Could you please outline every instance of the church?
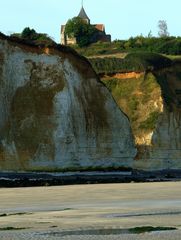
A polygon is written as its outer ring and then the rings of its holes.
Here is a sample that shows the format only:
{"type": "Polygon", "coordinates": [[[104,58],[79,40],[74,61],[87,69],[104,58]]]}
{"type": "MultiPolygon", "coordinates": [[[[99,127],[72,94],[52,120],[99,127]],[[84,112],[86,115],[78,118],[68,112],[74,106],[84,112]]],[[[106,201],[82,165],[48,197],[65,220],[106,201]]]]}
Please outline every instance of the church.
{"type": "MultiPolygon", "coordinates": [[[[105,28],[104,24],[91,24],[90,21],[90,20],[85,11],[83,5],[77,17],[79,17],[84,20],[87,24],[90,24],[96,28],[98,31],[95,37],[94,42],[99,42],[97,41],[106,42],[111,42],[111,35],[107,34],[106,35],[105,28]]],[[[70,45],[75,44],[77,43],[76,38],[69,38],[65,33],[65,26],[67,25],[62,25],[61,28],[61,44],[64,45],[70,45]]]]}

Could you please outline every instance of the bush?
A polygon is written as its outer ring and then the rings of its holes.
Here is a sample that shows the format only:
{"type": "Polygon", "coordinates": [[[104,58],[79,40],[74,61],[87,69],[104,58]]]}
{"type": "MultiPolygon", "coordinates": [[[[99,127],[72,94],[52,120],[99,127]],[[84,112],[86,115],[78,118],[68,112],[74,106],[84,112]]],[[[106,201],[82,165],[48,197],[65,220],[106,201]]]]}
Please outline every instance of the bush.
{"type": "Polygon", "coordinates": [[[181,40],[173,39],[175,40],[171,40],[162,44],[162,45],[158,47],[158,52],[165,54],[172,55],[180,55],[181,53],[181,40]]]}

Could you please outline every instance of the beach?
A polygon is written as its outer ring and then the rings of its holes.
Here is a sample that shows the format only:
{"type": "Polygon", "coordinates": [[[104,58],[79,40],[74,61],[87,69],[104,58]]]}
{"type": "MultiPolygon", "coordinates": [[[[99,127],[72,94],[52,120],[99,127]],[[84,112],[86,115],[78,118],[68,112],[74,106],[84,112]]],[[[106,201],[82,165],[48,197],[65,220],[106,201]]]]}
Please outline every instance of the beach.
{"type": "Polygon", "coordinates": [[[71,186],[37,187],[17,188],[0,188],[0,239],[10,239],[14,240],[19,239],[61,239],[88,239],[92,240],[97,239],[162,239],[180,239],[181,235],[181,191],[180,193],[181,182],[156,182],[152,183],[136,183],[114,184],[75,185],[71,186]],[[147,226],[152,227],[150,230],[147,226]]]}

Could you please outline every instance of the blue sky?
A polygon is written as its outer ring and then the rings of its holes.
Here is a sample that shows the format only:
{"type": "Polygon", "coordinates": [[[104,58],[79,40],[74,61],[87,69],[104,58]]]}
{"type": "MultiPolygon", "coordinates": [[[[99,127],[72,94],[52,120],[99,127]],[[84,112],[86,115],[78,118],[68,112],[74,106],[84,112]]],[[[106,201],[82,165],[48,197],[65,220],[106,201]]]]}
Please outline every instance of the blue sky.
{"type": "MultiPolygon", "coordinates": [[[[112,35],[112,39],[126,39],[132,36],[136,36],[142,34],[146,37],[151,29],[153,35],[156,36],[158,31],[157,25],[159,20],[166,20],[170,34],[176,36],[181,36],[181,16],[180,12],[181,6],[181,0],[134,0],[84,0],[84,7],[92,23],[104,23],[106,28],[106,32],[112,35]]],[[[78,15],[81,5],[81,0],[0,0],[1,11],[0,18],[0,31],[6,34],[9,34],[15,32],[21,32],[26,27],[34,28],[38,32],[43,32],[54,38],[56,42],[59,42],[60,36],[60,25],[65,23],[68,19],[78,15]]]]}

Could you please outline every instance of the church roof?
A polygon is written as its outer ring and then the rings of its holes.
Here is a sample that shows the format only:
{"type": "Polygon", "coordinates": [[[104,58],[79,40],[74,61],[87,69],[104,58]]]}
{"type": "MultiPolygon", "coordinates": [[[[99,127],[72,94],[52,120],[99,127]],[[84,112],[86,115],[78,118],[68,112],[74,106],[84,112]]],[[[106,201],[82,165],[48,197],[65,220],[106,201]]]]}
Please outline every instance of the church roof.
{"type": "Polygon", "coordinates": [[[104,24],[95,24],[94,27],[100,31],[104,32],[105,31],[105,27],[104,24]]]}
{"type": "Polygon", "coordinates": [[[83,19],[88,19],[89,21],[89,18],[86,13],[83,7],[82,7],[78,16],[79,17],[83,19]]]}

